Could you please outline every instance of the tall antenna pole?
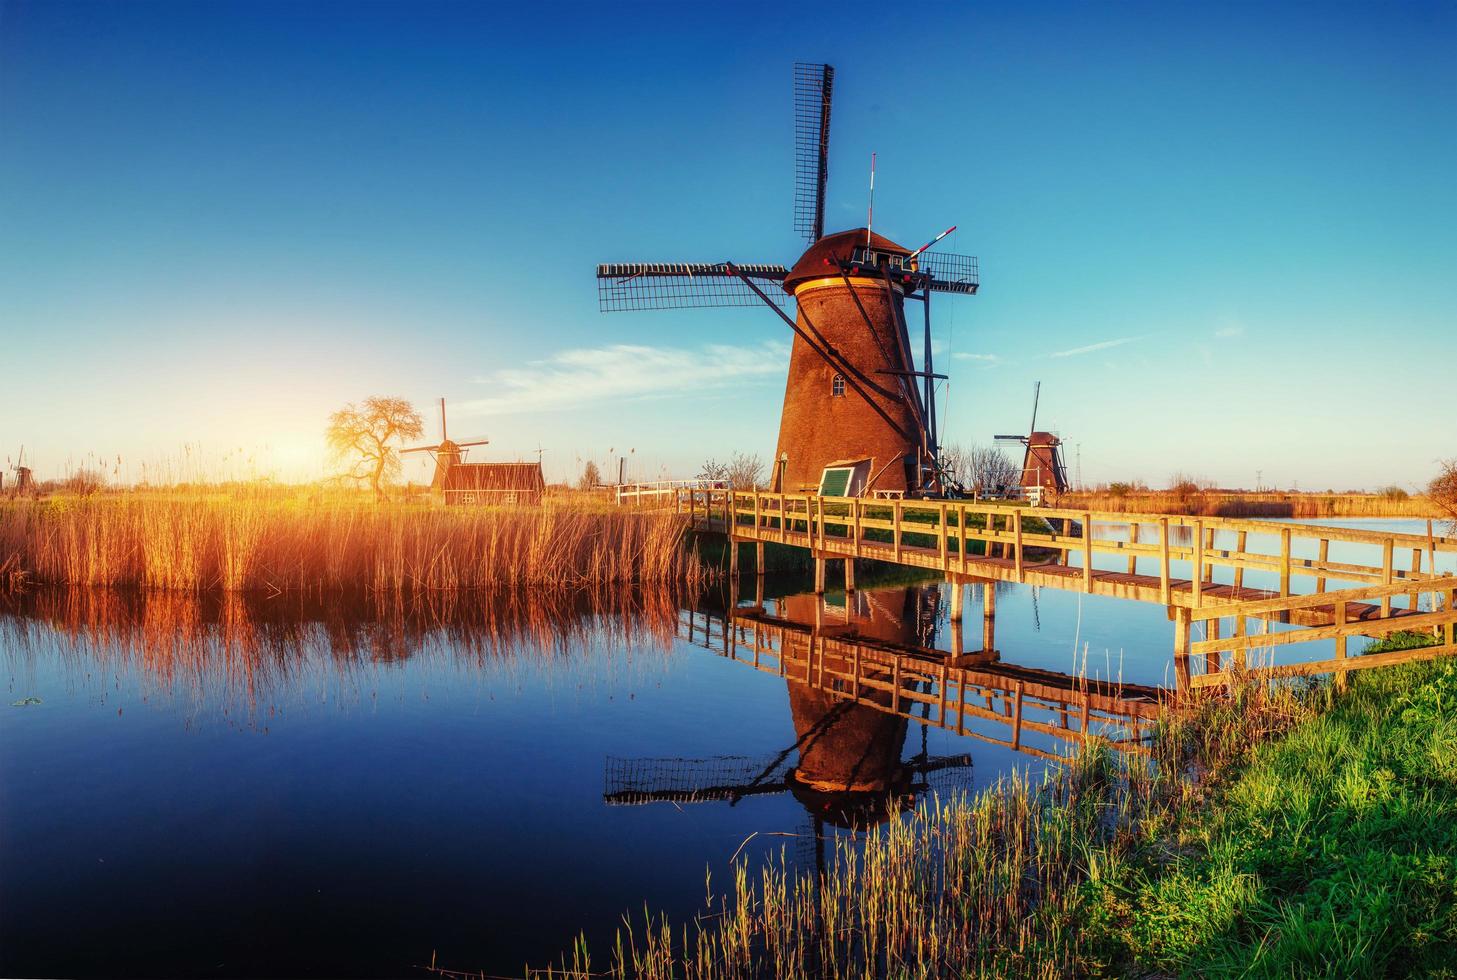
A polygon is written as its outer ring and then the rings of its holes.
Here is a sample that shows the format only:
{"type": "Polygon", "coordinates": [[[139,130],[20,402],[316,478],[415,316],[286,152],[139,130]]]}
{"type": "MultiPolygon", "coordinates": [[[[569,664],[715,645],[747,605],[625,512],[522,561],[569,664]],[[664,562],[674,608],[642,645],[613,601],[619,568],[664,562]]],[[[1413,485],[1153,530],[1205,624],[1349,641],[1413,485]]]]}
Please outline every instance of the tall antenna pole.
{"type": "Polygon", "coordinates": [[[873,206],[875,182],[876,158],[875,152],[872,152],[872,156],[870,172],[869,201],[867,220],[867,235],[866,244],[867,250],[870,246],[871,240],[871,228],[873,224],[873,206]]]}

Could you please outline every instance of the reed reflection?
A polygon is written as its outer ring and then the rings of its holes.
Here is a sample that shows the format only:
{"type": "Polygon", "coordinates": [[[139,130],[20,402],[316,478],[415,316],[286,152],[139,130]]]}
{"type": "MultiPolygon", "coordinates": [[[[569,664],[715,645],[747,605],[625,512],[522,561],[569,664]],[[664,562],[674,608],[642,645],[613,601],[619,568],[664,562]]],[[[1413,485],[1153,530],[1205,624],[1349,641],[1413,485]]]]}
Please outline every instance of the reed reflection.
{"type": "Polygon", "coordinates": [[[625,647],[666,652],[673,644],[682,598],[667,588],[612,589],[579,591],[508,590],[467,594],[444,593],[411,601],[351,594],[261,596],[231,593],[196,594],[168,591],[43,589],[22,593],[0,591],[0,645],[11,673],[21,673],[43,653],[61,658],[73,679],[132,672],[153,689],[256,711],[275,707],[322,687],[358,693],[365,673],[419,660],[455,670],[507,669],[518,664],[558,666],[585,659],[587,653],[625,647]]]}

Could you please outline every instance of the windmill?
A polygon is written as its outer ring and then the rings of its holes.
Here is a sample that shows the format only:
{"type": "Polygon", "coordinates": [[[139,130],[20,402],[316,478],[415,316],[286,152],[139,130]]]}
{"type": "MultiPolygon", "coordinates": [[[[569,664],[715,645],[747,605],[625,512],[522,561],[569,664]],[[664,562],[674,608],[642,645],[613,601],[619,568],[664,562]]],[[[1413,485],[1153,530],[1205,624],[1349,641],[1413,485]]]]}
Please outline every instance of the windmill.
{"type": "Polygon", "coordinates": [[[21,496],[34,492],[34,486],[32,469],[24,465],[24,446],[21,445],[16,463],[12,468],[16,475],[14,488],[11,493],[16,496],[21,496]]]}
{"type": "Polygon", "coordinates": [[[798,63],[794,69],[795,169],[794,229],[810,246],[792,266],[727,262],[620,263],[597,266],[599,306],[603,312],[765,305],[794,332],[772,482],[780,492],[810,489],[850,496],[871,493],[935,495],[948,486],[940,467],[935,398],[935,380],[931,343],[931,293],[973,295],[979,288],[976,258],[929,250],[955,226],[913,251],[872,232],[869,227],[823,234],[834,67],[828,65],[798,63]],[[904,308],[907,299],[923,303],[924,349],[918,369],[904,308]],[[793,317],[784,310],[791,295],[797,308],[793,317]]]}
{"type": "Polygon", "coordinates": [[[1025,448],[1020,481],[1020,485],[1032,495],[1034,490],[1037,497],[1046,492],[1056,496],[1068,490],[1068,479],[1060,448],[1062,443],[1060,438],[1052,433],[1036,430],[1036,417],[1040,394],[1040,381],[1034,383],[1034,403],[1031,423],[1027,436],[1007,435],[995,435],[995,442],[1001,445],[1020,444],[1025,448]]]}
{"type": "Polygon", "coordinates": [[[463,461],[467,447],[489,444],[489,440],[484,438],[458,443],[448,439],[446,424],[445,399],[440,398],[441,442],[435,445],[419,446],[401,450],[401,455],[410,453],[427,452],[434,458],[436,465],[431,485],[432,490],[444,490],[448,473],[452,467],[463,461]]]}

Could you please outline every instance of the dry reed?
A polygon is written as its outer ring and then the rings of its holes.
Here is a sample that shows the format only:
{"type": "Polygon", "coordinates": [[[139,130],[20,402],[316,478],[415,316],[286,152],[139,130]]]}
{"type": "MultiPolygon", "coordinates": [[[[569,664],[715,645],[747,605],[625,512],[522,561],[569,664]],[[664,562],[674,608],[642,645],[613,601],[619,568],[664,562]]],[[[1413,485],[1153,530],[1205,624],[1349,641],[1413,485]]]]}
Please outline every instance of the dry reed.
{"type": "Polygon", "coordinates": [[[577,500],[541,507],[437,507],[415,504],[376,505],[351,496],[324,499],[147,494],[0,501],[0,579],[58,585],[269,593],[347,589],[406,594],[527,586],[572,588],[622,582],[701,584],[706,569],[683,547],[687,519],[663,512],[632,512],[577,500]]]}

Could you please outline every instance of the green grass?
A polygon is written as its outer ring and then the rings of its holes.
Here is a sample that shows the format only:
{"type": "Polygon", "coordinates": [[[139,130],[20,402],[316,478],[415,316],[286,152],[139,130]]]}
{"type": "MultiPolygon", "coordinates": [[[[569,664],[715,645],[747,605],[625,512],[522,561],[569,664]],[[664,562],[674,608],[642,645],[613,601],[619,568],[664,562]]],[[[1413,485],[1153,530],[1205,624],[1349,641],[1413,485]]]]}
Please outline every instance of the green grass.
{"type": "MultiPolygon", "coordinates": [[[[1159,844],[1173,858],[1164,862],[1150,855],[1123,880],[1095,891],[1089,898],[1104,909],[1091,939],[1109,961],[1130,970],[1209,976],[1457,976],[1457,662],[1444,660],[1354,674],[1350,690],[1279,738],[1257,747],[1211,796],[1179,813],[1170,837],[1159,844]]],[[[1425,646],[1431,638],[1415,634],[1388,638],[1369,652],[1425,646]]]]}

